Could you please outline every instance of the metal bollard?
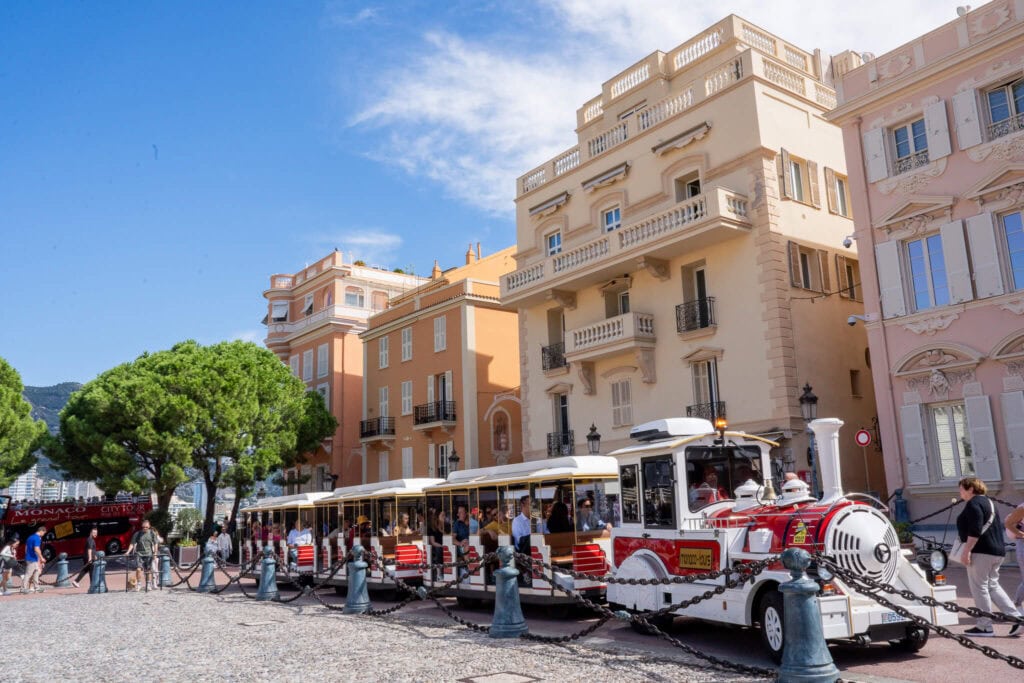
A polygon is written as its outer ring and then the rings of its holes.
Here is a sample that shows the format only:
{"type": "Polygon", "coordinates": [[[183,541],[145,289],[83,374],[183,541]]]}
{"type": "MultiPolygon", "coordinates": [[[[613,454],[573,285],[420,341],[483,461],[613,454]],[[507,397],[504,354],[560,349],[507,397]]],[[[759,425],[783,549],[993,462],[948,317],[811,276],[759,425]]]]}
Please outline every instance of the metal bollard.
{"type": "Polygon", "coordinates": [[[353,559],[347,563],[346,567],[348,583],[348,591],[343,614],[361,614],[367,612],[370,608],[370,603],[366,578],[368,563],[362,560],[364,549],[361,545],[357,544],[352,549],[353,559]]]}
{"type": "Polygon", "coordinates": [[[201,576],[200,582],[196,592],[210,592],[216,589],[216,585],[214,575],[215,566],[215,561],[213,557],[213,551],[211,550],[206,552],[202,559],[201,576]]]}
{"type": "Polygon", "coordinates": [[[169,549],[165,547],[161,547],[159,561],[159,586],[162,588],[169,587],[173,584],[171,573],[171,559],[169,549]]]}
{"type": "Polygon", "coordinates": [[[494,616],[489,632],[490,638],[516,638],[528,630],[521,608],[518,583],[519,570],[513,566],[514,548],[510,546],[501,546],[497,551],[501,568],[494,572],[496,583],[494,616]]]}
{"type": "Polygon", "coordinates": [[[840,672],[834,663],[824,638],[820,611],[815,598],[819,589],[819,585],[804,574],[812,559],[805,550],[798,548],[789,548],[782,553],[782,563],[791,572],[792,580],[778,586],[784,597],[784,637],[782,665],[777,680],[781,683],[831,683],[840,678],[840,672]]]}
{"type": "Polygon", "coordinates": [[[57,568],[56,587],[61,588],[66,588],[71,587],[71,582],[68,569],[67,553],[59,553],[56,566],[57,568]]]}
{"type": "Polygon", "coordinates": [[[105,552],[99,550],[94,561],[90,581],[90,586],[88,593],[92,594],[97,593],[108,593],[105,578],[105,569],[106,565],[105,552]]]}
{"type": "Polygon", "coordinates": [[[277,561],[272,547],[268,544],[262,551],[263,558],[261,564],[261,569],[260,580],[256,600],[261,601],[270,601],[279,599],[279,594],[276,582],[276,570],[277,561]]]}

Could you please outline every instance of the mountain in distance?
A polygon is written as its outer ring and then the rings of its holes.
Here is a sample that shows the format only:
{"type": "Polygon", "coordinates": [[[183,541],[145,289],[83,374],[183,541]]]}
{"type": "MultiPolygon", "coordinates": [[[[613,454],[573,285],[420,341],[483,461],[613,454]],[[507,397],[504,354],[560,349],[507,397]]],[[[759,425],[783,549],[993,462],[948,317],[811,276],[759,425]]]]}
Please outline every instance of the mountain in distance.
{"type": "MultiPolygon", "coordinates": [[[[82,384],[74,382],[64,382],[52,386],[40,387],[24,386],[23,396],[32,406],[32,417],[36,419],[42,419],[46,424],[51,434],[56,434],[59,430],[59,414],[68,401],[71,394],[81,388],[82,384]]],[[[37,476],[45,480],[53,479],[60,480],[64,479],[64,474],[57,470],[44,455],[39,454],[37,476]]]]}

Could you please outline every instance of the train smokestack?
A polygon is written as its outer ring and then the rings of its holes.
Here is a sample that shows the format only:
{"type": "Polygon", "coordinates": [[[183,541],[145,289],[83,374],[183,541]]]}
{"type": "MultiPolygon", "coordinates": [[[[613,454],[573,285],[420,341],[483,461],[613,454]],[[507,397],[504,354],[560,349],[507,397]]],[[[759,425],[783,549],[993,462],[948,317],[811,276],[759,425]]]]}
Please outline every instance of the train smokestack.
{"type": "Polygon", "coordinates": [[[823,493],[822,502],[829,504],[843,497],[839,451],[839,444],[838,433],[844,422],[837,418],[823,418],[811,421],[809,425],[815,436],[817,447],[823,493]]]}

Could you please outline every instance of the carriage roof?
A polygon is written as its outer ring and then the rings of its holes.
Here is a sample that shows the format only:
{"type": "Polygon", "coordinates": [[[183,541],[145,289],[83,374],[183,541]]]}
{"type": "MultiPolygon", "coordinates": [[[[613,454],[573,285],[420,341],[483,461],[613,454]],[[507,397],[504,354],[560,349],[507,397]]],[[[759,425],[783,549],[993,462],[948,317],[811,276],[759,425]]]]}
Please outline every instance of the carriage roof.
{"type": "Polygon", "coordinates": [[[407,478],[337,488],[329,495],[317,501],[320,504],[331,504],[347,500],[353,500],[363,498],[374,498],[407,495],[419,495],[427,487],[441,483],[445,480],[434,478],[407,478]]]}
{"type": "Polygon", "coordinates": [[[566,456],[506,465],[457,471],[450,474],[447,480],[428,488],[426,492],[430,492],[509,483],[520,483],[558,479],[596,477],[617,477],[617,464],[614,458],[606,456],[588,456],[566,456]]]}
{"type": "Polygon", "coordinates": [[[264,510],[269,510],[281,508],[303,508],[312,507],[314,503],[330,494],[326,492],[309,492],[305,493],[295,494],[262,499],[254,505],[244,507],[240,509],[240,512],[264,510]]]}
{"type": "MultiPolygon", "coordinates": [[[[667,438],[626,447],[615,450],[609,455],[616,457],[662,453],[704,440],[712,440],[720,436],[718,432],[707,433],[667,438]]],[[[739,440],[746,442],[764,443],[772,447],[779,447],[778,443],[762,437],[741,432],[725,431],[725,437],[734,440],[739,440]]]]}

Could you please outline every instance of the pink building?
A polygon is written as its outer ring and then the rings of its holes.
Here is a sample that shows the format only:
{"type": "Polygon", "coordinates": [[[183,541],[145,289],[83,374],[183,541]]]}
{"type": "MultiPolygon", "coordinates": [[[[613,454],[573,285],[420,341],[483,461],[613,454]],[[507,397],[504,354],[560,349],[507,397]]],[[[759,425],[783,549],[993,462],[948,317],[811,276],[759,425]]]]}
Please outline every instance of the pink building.
{"type": "Polygon", "coordinates": [[[993,1],[866,63],[851,52],[835,57],[839,105],[828,117],[843,128],[866,311],[866,319],[888,488],[904,488],[913,518],[949,503],[959,477],[975,474],[987,482],[997,496],[1018,501],[1024,485],[1024,175],[1024,0],[993,1]]]}

